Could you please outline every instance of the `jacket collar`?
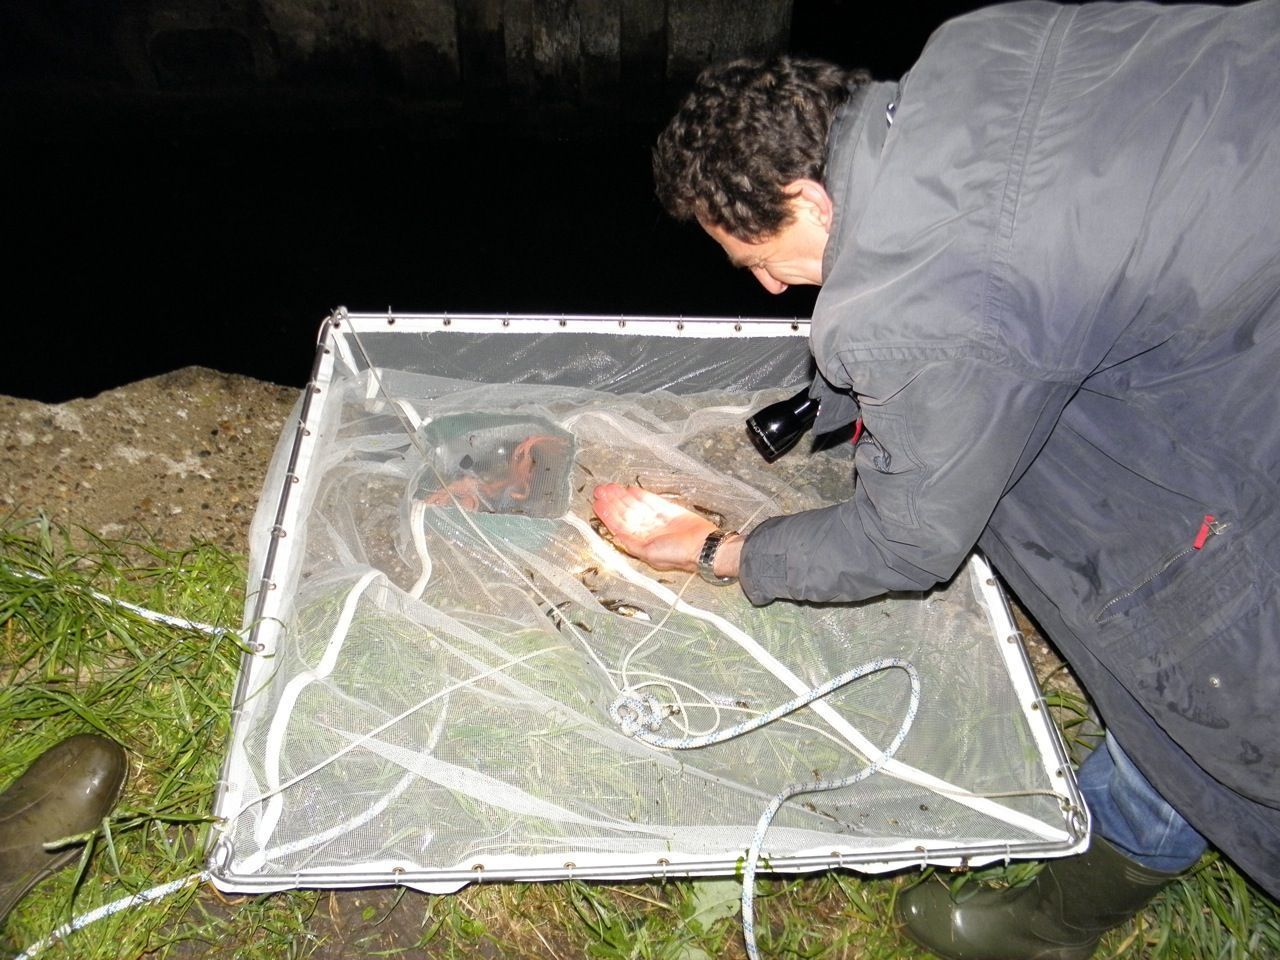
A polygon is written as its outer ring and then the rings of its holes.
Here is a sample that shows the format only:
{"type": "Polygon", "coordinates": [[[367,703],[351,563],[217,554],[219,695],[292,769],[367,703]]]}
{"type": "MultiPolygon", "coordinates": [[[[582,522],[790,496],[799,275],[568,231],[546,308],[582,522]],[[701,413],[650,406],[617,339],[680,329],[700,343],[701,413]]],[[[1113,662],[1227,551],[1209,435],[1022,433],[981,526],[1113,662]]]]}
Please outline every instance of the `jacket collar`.
{"type": "Polygon", "coordinates": [[[829,275],[838,253],[855,228],[865,208],[869,191],[878,171],[882,151],[900,87],[899,82],[874,82],[863,86],[838,110],[829,132],[825,186],[834,203],[834,213],[822,265],[824,282],[829,275]]]}
{"type": "MultiPolygon", "coordinates": [[[[853,232],[865,209],[869,192],[878,172],[881,153],[896,104],[901,84],[881,82],[864,85],[839,109],[829,132],[825,187],[833,200],[834,212],[822,264],[824,282],[828,278],[839,252],[853,232]]],[[[819,411],[813,429],[816,435],[842,427],[860,415],[860,406],[849,391],[831,386],[820,372],[811,384],[810,395],[819,399],[819,411]]]]}

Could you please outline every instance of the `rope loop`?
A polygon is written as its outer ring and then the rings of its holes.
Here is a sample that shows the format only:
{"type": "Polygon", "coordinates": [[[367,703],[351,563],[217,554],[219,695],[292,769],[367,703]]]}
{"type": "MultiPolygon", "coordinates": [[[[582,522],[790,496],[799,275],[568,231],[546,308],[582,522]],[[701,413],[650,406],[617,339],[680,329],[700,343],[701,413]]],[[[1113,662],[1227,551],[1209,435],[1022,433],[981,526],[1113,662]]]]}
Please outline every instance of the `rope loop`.
{"type": "Polygon", "coordinates": [[[654,694],[642,694],[632,689],[626,689],[609,705],[608,712],[611,718],[628,737],[639,737],[645,730],[656,733],[660,728],[663,721],[674,712],[670,706],[663,706],[654,694]]]}

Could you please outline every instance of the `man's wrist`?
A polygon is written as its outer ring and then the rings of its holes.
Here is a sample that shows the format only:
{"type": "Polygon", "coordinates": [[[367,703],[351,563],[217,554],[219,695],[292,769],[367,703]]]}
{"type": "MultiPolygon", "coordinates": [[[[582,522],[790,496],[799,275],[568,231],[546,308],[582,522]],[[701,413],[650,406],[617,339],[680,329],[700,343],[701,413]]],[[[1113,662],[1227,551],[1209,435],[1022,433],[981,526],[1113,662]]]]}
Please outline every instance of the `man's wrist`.
{"type": "Polygon", "coordinates": [[[740,572],[740,559],[742,547],[745,541],[745,535],[737,532],[732,532],[723,539],[714,559],[713,570],[718,575],[727,576],[737,580],[740,572]]]}

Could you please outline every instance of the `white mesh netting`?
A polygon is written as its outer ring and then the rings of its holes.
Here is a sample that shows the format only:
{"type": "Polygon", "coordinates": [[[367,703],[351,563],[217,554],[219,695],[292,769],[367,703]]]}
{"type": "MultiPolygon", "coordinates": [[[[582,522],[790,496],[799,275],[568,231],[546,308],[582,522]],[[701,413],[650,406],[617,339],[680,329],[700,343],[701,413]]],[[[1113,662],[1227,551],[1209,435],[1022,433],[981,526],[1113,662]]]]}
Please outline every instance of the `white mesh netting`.
{"type": "Polygon", "coordinates": [[[297,483],[277,465],[274,483],[296,487],[289,559],[268,573],[280,596],[264,653],[246,658],[228,781],[217,811],[225,820],[214,873],[226,889],[333,882],[338,877],[456,885],[458,877],[675,872],[681,865],[729,870],[750,844],[763,808],[787,787],[851,777],[875,761],[883,767],[852,787],[796,795],[780,808],[763,843],[770,861],[810,857],[856,862],[1061,847],[1077,839],[1068,810],[1074,788],[1057,776],[1048,733],[994,630],[989,598],[969,565],[943,590],[858,604],[751,606],[736,587],[719,588],[686,574],[658,574],[618,552],[591,514],[591,487],[608,480],[641,484],[744,532],[768,516],[818,506],[847,495],[852,461],[848,445],[767,465],[745,440],[744,416],[795,389],[622,393],[568,385],[483,383],[381,368],[356,371],[339,367],[306,428],[315,450],[297,483]],[[920,677],[919,710],[910,720],[911,678],[903,668],[880,669],[758,730],[700,749],[668,751],[638,741],[636,728],[668,740],[695,737],[744,725],[802,692],[878,657],[906,660],[920,677]],[[880,755],[907,722],[911,727],[893,758],[880,755]]]}

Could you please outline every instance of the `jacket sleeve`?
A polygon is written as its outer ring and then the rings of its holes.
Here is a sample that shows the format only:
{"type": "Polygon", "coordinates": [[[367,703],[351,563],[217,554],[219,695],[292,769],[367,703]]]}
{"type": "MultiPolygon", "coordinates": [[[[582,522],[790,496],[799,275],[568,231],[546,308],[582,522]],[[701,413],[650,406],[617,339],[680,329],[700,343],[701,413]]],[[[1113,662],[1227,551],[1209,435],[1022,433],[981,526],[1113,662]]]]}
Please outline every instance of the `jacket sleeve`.
{"type": "Polygon", "coordinates": [[[969,355],[931,361],[913,368],[898,361],[877,363],[877,380],[896,371],[903,386],[878,403],[861,398],[865,432],[856,450],[854,496],[834,506],[766,520],[747,535],[742,554],[739,580],[748,599],[758,606],[779,598],[815,601],[857,601],[889,591],[922,591],[950,578],[972,549],[1002,493],[1012,485],[1041,446],[1075,387],[1071,384],[1031,378],[988,358],[969,355]]]}

